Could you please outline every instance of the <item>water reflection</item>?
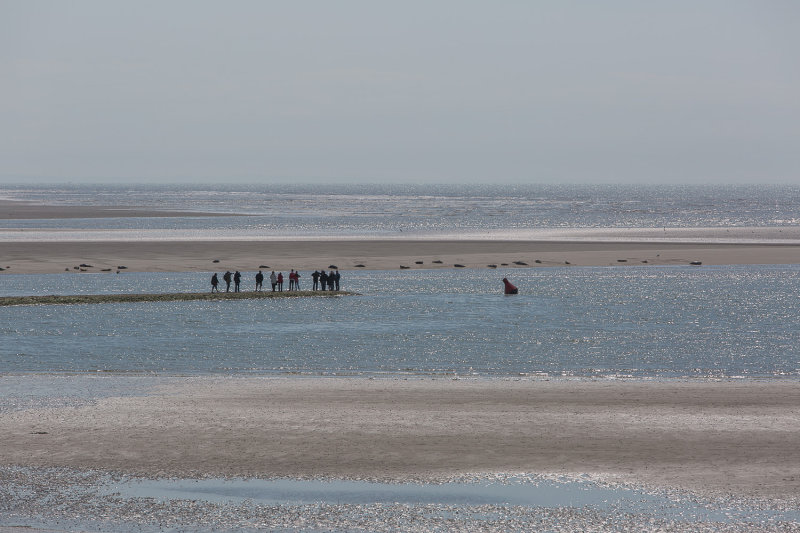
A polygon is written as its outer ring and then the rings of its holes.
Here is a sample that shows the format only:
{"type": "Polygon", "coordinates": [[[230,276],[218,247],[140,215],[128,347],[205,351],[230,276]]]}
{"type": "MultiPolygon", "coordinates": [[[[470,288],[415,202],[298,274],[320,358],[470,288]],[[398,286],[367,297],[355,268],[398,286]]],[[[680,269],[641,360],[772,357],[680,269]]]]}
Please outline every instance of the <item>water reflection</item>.
{"type": "Polygon", "coordinates": [[[382,504],[463,506],[467,507],[486,506],[544,508],[570,507],[591,509],[595,511],[647,515],[655,518],[691,522],[800,521],[800,510],[781,511],[729,506],[720,503],[702,502],[685,495],[648,493],[643,490],[624,486],[606,486],[584,480],[553,480],[527,476],[506,478],[501,482],[480,481],[433,484],[411,483],[399,484],[344,480],[250,479],[178,479],[130,481],[105,487],[105,493],[126,498],[151,498],[159,501],[188,500],[218,504],[286,505],[337,504],[363,505],[382,504]]]}
{"type": "MultiPolygon", "coordinates": [[[[598,377],[625,375],[636,377],[797,377],[800,336],[795,294],[800,293],[800,266],[571,268],[535,268],[496,270],[436,270],[343,272],[343,288],[360,292],[361,296],[332,299],[299,299],[53,306],[0,307],[0,367],[9,372],[132,372],[170,374],[384,374],[512,376],[531,375],[598,377]],[[499,279],[509,275],[522,290],[519,296],[503,298],[499,279]]],[[[3,291],[6,295],[206,291],[211,273],[159,274],[3,275],[3,291]]]]}

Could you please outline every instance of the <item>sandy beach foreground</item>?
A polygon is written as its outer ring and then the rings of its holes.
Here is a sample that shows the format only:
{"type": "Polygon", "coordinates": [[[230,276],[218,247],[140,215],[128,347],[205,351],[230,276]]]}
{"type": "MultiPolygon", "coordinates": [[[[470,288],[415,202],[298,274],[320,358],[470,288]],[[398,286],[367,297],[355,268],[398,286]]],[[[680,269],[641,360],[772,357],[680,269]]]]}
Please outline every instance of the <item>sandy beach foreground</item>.
{"type": "Polygon", "coordinates": [[[437,479],[461,473],[492,472],[599,473],[614,479],[748,497],[792,498],[800,492],[800,387],[790,382],[655,382],[504,380],[317,378],[193,378],[145,397],[108,398],[86,407],[35,409],[0,414],[0,465],[55,466],[111,470],[150,476],[187,476],[302,477],[321,476],[386,479],[437,479]]]}

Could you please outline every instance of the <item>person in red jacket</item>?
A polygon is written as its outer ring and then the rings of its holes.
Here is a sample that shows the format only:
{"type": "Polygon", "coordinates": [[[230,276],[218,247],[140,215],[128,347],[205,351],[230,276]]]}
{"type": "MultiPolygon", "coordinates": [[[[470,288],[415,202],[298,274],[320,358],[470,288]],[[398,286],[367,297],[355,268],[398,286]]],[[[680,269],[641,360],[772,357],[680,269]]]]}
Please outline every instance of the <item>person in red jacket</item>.
{"type": "Polygon", "coordinates": [[[516,286],[509,282],[507,278],[503,278],[503,282],[505,287],[504,292],[504,294],[508,295],[513,294],[518,294],[518,289],[516,286]]]}

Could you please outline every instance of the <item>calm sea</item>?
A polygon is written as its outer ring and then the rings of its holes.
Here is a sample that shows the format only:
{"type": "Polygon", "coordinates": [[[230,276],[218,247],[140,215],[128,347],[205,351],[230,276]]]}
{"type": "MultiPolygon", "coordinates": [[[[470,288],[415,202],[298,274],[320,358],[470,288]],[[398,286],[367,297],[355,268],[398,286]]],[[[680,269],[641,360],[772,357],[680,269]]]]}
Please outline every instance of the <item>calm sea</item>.
{"type": "MultiPolygon", "coordinates": [[[[343,272],[342,288],[359,292],[359,296],[268,300],[11,307],[0,308],[0,369],[7,373],[106,373],[174,375],[242,374],[255,375],[424,375],[676,378],[773,377],[797,378],[800,371],[800,266],[659,267],[634,266],[595,268],[570,267],[504,270],[431,270],[343,272]],[[520,296],[502,296],[500,279],[507,274],[522,290],[520,296]]],[[[207,290],[209,274],[112,273],[102,274],[11,275],[0,277],[5,295],[191,291],[207,290]]],[[[245,289],[254,284],[251,273],[245,273],[245,289]]]]}
{"type": "MultiPolygon", "coordinates": [[[[328,299],[47,306],[0,308],[0,373],[22,374],[269,375],[423,375],[677,378],[798,378],[800,370],[800,266],[695,267],[626,266],[605,268],[546,268],[501,270],[428,270],[343,272],[343,288],[359,292],[359,296],[328,299]],[[503,297],[499,280],[506,274],[522,289],[517,297],[503,297]]],[[[104,205],[234,213],[246,216],[0,221],[0,240],[51,238],[55,231],[76,238],[142,238],[232,236],[283,237],[329,235],[357,237],[412,235],[460,236],[485,231],[504,236],[550,228],[792,226],[800,220],[800,187],[771,187],[437,187],[433,186],[285,187],[120,187],[2,188],[0,197],[66,205],[104,205]]],[[[0,275],[0,295],[194,291],[207,289],[210,273],[162,274],[0,275]]],[[[254,273],[246,273],[246,289],[254,273]]]]}
{"type": "Polygon", "coordinates": [[[797,226],[800,222],[800,186],[710,186],[706,187],[568,186],[399,186],[377,185],[349,186],[283,186],[193,187],[0,187],[0,198],[25,200],[58,205],[133,206],[166,210],[198,211],[241,215],[211,217],[132,218],[0,221],[0,241],[22,239],[52,239],[56,230],[60,239],[109,239],[304,238],[324,236],[364,238],[409,237],[484,238],[526,238],[546,236],[548,230],[576,228],[633,228],[768,227],[797,226]]]}

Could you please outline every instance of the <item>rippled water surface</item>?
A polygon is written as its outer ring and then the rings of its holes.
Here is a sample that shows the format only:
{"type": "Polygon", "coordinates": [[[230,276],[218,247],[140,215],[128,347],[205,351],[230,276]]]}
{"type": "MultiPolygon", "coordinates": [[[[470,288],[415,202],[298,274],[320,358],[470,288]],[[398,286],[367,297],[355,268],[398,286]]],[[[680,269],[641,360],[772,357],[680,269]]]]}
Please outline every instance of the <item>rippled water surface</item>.
{"type": "Polygon", "coordinates": [[[703,227],[796,226],[800,220],[800,186],[569,186],[547,185],[509,186],[437,186],[433,185],[285,186],[221,186],[217,187],[165,186],[116,187],[110,186],[0,187],[0,198],[32,201],[46,204],[103,206],[192,211],[241,215],[216,217],[122,218],[50,220],[0,220],[0,240],[52,239],[55,230],[61,238],[81,239],[94,238],[158,239],[163,238],[282,238],[320,236],[354,237],[431,236],[486,238],[486,235],[516,237],[554,228],[692,228],[703,227]]]}
{"type": "MultiPolygon", "coordinates": [[[[716,377],[797,377],[800,366],[800,266],[687,267],[634,266],[599,268],[523,268],[508,270],[424,270],[343,272],[342,288],[361,294],[331,298],[0,307],[0,369],[13,373],[67,372],[72,373],[115,372],[175,375],[192,374],[443,374],[506,376],[537,373],[551,376],[716,377]],[[502,296],[500,280],[506,274],[521,288],[520,296],[502,296]]],[[[163,274],[157,273],[89,274],[2,276],[2,295],[199,291],[206,290],[210,273],[163,274]]],[[[246,288],[253,273],[245,273],[246,288]]]]}

